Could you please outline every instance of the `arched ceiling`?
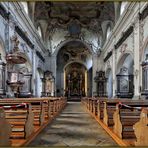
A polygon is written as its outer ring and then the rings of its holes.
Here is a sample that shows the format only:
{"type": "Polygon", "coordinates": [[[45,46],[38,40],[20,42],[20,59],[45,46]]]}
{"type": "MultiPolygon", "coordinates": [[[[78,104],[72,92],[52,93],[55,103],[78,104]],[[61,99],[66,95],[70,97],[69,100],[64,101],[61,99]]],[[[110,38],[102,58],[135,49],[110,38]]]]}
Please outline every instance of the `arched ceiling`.
{"type": "Polygon", "coordinates": [[[34,15],[35,13],[34,19],[36,24],[41,24],[43,35],[44,40],[47,45],[47,47],[50,51],[52,54],[56,48],[62,41],[67,39],[68,38],[72,38],[79,39],[83,40],[89,44],[92,45],[93,50],[97,53],[102,45],[105,39],[105,30],[108,24],[107,25],[108,22],[112,24],[112,26],[115,22],[115,17],[114,2],[69,2],[57,2],[41,1],[35,3],[35,10],[34,15]],[[102,22],[107,22],[106,25],[101,25],[104,23],[102,22]]]}
{"type": "Polygon", "coordinates": [[[101,22],[108,20],[114,22],[114,3],[112,2],[50,2],[46,1],[44,2],[36,2],[35,13],[35,20],[43,20],[43,19],[47,21],[49,26],[54,25],[58,26],[62,26],[67,24],[73,19],[77,20],[83,27],[86,27],[93,30],[94,28],[92,28],[94,25],[95,29],[95,31],[101,29],[101,22]]]}
{"type": "Polygon", "coordinates": [[[78,62],[84,64],[87,68],[88,70],[92,65],[92,58],[91,51],[88,49],[87,48],[83,43],[76,41],[73,41],[69,42],[60,49],[57,56],[57,64],[62,70],[64,66],[69,63],[74,62],[78,62]]]}

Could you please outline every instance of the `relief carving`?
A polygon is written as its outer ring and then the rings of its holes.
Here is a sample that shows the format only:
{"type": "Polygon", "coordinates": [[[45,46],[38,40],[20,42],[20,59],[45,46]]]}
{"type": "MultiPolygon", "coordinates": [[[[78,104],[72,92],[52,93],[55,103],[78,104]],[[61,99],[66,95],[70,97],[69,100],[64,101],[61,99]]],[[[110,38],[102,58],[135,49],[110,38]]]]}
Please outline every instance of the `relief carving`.
{"type": "Polygon", "coordinates": [[[129,46],[125,43],[123,44],[122,45],[120,49],[120,52],[123,53],[127,50],[127,46],[129,46]]]}

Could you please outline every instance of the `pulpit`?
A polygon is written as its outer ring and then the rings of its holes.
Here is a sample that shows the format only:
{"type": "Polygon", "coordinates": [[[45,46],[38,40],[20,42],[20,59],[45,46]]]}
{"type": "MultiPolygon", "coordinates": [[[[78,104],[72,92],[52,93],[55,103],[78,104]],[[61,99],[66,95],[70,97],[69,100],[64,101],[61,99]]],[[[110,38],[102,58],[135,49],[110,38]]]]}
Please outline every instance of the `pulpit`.
{"type": "Polygon", "coordinates": [[[8,52],[6,56],[6,60],[8,64],[8,76],[7,83],[10,87],[14,93],[14,96],[17,97],[18,97],[19,93],[20,93],[20,89],[21,89],[24,83],[23,78],[23,73],[22,73],[18,70],[17,70],[15,65],[18,64],[24,64],[27,60],[24,53],[20,51],[19,46],[19,41],[17,35],[14,35],[11,39],[12,50],[8,52]]]}

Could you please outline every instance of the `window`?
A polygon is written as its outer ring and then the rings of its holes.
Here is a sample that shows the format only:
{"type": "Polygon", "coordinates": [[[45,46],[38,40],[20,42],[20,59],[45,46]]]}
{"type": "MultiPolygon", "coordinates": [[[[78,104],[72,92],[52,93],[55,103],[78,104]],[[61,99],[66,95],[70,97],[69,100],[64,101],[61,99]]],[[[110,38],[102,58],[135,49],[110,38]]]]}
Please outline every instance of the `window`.
{"type": "Polygon", "coordinates": [[[120,15],[122,15],[124,11],[127,4],[127,2],[122,2],[121,4],[120,11],[120,15]]]}
{"type": "Polygon", "coordinates": [[[28,6],[27,2],[21,2],[21,4],[22,4],[24,9],[27,15],[28,13],[28,6]]]}
{"type": "Polygon", "coordinates": [[[111,27],[109,26],[107,29],[106,38],[107,40],[111,32],[111,27]]]}
{"type": "Polygon", "coordinates": [[[39,36],[42,37],[42,33],[41,28],[39,25],[37,29],[38,30],[39,36]]]}

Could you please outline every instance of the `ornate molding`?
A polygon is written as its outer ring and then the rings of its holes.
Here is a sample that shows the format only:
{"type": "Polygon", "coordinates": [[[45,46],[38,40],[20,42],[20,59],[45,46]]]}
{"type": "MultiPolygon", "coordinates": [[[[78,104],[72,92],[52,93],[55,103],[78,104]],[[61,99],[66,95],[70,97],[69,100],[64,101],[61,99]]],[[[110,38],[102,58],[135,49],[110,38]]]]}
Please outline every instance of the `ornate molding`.
{"type": "Polygon", "coordinates": [[[9,17],[10,13],[6,11],[4,7],[3,8],[2,4],[0,4],[0,14],[5,20],[9,20],[9,17]]]}
{"type": "Polygon", "coordinates": [[[125,43],[121,45],[121,47],[120,52],[123,53],[126,51],[128,45],[125,43]]]}
{"type": "Polygon", "coordinates": [[[146,7],[142,12],[143,13],[139,13],[139,18],[140,20],[144,20],[148,15],[148,4],[146,7]]]}
{"type": "Polygon", "coordinates": [[[140,34],[140,46],[142,47],[144,39],[144,30],[143,26],[144,28],[144,23],[142,22],[141,21],[139,30],[140,34]]]}
{"type": "Polygon", "coordinates": [[[34,48],[34,44],[32,44],[32,43],[25,33],[19,26],[15,26],[15,30],[18,34],[28,45],[32,50],[34,48]]]}
{"type": "Polygon", "coordinates": [[[104,57],[104,62],[106,62],[112,55],[112,51],[108,52],[105,58],[104,57]]]}
{"type": "Polygon", "coordinates": [[[36,54],[42,61],[43,62],[45,63],[45,59],[44,58],[39,51],[36,51],[36,54]]]}
{"type": "Polygon", "coordinates": [[[116,49],[121,45],[122,45],[123,42],[130,36],[134,29],[133,26],[131,26],[124,32],[123,32],[122,36],[115,45],[115,49],[116,49]]]}

